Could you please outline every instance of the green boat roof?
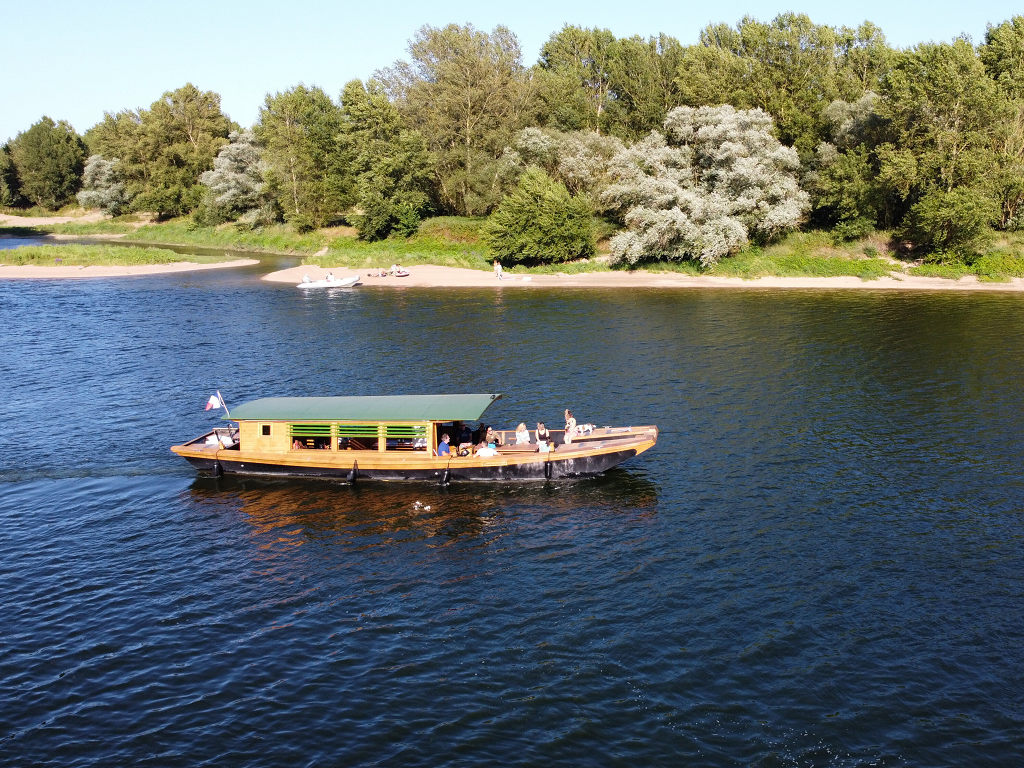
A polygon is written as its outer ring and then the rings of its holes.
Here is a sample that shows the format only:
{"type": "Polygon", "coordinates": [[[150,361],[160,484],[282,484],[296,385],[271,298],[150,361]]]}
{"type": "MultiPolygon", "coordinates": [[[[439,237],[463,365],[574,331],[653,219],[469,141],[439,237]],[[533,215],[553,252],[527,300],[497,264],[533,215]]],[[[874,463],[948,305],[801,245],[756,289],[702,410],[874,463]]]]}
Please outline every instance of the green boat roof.
{"type": "Polygon", "coordinates": [[[235,421],[355,421],[378,422],[397,421],[408,422],[477,420],[494,401],[501,398],[502,394],[447,394],[438,395],[323,397],[275,397],[258,399],[235,407],[225,419],[235,421]]]}

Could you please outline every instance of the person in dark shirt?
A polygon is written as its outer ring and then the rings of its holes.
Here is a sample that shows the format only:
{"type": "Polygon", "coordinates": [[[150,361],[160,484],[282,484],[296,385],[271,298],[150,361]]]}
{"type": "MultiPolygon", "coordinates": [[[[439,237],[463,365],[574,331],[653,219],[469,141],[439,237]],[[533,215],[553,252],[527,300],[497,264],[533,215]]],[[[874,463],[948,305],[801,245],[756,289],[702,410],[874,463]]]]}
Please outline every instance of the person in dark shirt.
{"type": "Polygon", "coordinates": [[[450,455],[450,451],[449,444],[450,439],[448,434],[444,433],[442,436],[441,441],[438,445],[437,454],[439,456],[450,455]]]}
{"type": "Polygon", "coordinates": [[[457,442],[459,447],[471,446],[473,441],[472,431],[467,424],[463,423],[457,432],[458,437],[457,442]]]}

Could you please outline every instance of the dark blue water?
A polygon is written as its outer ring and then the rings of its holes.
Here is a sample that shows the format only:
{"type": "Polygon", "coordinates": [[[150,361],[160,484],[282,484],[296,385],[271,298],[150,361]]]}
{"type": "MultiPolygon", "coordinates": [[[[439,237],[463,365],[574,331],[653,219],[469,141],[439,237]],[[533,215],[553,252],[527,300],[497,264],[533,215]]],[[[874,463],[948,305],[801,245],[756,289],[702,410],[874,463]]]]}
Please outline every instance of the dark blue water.
{"type": "Polygon", "coordinates": [[[0,591],[0,763],[15,765],[516,765],[1011,766],[1024,759],[1024,473],[1021,436],[1024,298],[1018,295],[696,291],[394,290],[371,288],[308,295],[257,281],[261,268],[89,282],[0,282],[0,591]],[[167,446],[207,430],[215,420],[201,409],[214,388],[234,404],[260,396],[503,391],[490,422],[558,421],[563,407],[597,424],[657,423],[663,431],[657,449],[598,479],[552,484],[451,486],[198,478],[167,446]]]}

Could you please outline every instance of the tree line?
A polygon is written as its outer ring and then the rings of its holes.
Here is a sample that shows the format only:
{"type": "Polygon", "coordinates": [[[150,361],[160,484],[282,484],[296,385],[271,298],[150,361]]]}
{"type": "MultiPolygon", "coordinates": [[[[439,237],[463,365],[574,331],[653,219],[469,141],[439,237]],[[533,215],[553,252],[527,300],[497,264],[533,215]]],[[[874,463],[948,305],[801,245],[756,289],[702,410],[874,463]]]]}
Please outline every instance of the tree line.
{"type": "Polygon", "coordinates": [[[146,210],[167,217],[191,214],[201,226],[228,222],[255,227],[284,219],[300,231],[343,221],[355,225],[365,240],[410,235],[426,215],[490,216],[487,233],[495,250],[509,258],[569,259],[593,253],[591,216],[602,216],[622,230],[612,240],[613,254],[632,263],[648,258],[691,258],[709,264],[752,240],[766,240],[799,226],[830,229],[838,238],[857,238],[879,227],[928,252],[967,257],[994,231],[1024,228],[1024,15],[989,27],[980,45],[965,38],[896,50],[871,22],[853,28],[816,25],[805,15],[786,13],[767,23],[751,18],[705,27],[697,44],[687,46],[670,36],[616,38],[609,30],[566,25],[547,40],[536,63],[526,66],[516,36],[502,25],[489,32],[469,26],[422,27],[408,45],[408,58],[346,85],[337,100],[313,85],[267,95],[254,126],[244,130],[222,113],[219,95],[188,85],[165,94],[148,108],[111,113],[79,137],[68,123],[44,118],[0,148],[0,204],[57,208],[73,200],[114,213],[146,210]]]}

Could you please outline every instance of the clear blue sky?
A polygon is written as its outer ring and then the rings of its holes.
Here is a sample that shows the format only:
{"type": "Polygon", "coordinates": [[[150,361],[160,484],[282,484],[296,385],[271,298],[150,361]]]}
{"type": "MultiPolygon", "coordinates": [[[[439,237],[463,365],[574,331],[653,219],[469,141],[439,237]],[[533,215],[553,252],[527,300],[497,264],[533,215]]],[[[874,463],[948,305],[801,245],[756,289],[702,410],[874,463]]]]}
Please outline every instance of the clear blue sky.
{"type": "Polygon", "coordinates": [[[2,9],[4,74],[0,80],[0,142],[27,128],[43,115],[69,120],[80,133],[102,119],[103,112],[147,106],[167,91],[190,81],[202,89],[221,93],[223,110],[244,126],[253,123],[266,92],[282,90],[301,82],[319,85],[335,98],[346,81],[363,77],[405,55],[406,43],[420,26],[468,22],[484,30],[503,23],[519,36],[526,64],[533,64],[546,37],[566,23],[609,28],[616,36],[670,34],[687,44],[695,42],[701,28],[709,22],[734,24],[746,14],[765,21],[786,10],[807,13],[816,23],[855,26],[867,19],[881,26],[891,44],[905,48],[923,41],[946,41],[963,32],[980,42],[988,22],[999,23],[1024,9],[1008,0],[982,0],[972,3],[921,0],[812,3],[800,5],[774,0],[722,0],[713,4],[641,0],[604,1],[526,0],[506,4],[444,0],[426,3],[396,0],[337,3],[315,0],[233,2],[185,0],[162,3],[101,0],[91,3],[62,1],[50,3],[10,2],[2,9]]]}

